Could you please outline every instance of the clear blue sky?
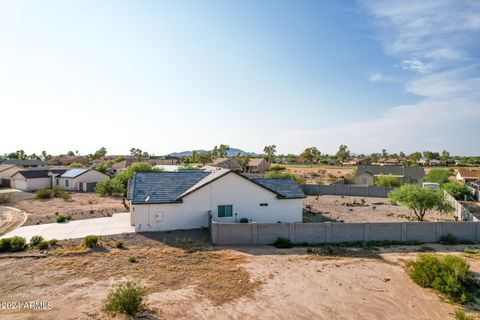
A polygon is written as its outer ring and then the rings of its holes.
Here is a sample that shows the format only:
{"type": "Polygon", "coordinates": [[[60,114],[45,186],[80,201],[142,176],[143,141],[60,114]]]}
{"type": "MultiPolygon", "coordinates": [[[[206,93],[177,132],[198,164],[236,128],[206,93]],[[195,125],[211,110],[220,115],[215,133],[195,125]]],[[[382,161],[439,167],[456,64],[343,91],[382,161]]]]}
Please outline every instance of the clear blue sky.
{"type": "Polygon", "coordinates": [[[54,154],[74,150],[87,154],[104,145],[110,153],[127,153],[132,146],[156,154],[192,149],[208,149],[222,142],[248,151],[261,152],[264,145],[275,144],[280,153],[296,153],[315,145],[321,152],[334,153],[340,144],[347,144],[354,153],[378,152],[385,147],[390,152],[446,149],[458,154],[480,154],[480,93],[479,61],[480,3],[455,1],[374,1],[65,1],[46,1],[0,0],[0,101],[2,134],[0,153],[23,149],[28,153],[47,151],[54,154]]]}

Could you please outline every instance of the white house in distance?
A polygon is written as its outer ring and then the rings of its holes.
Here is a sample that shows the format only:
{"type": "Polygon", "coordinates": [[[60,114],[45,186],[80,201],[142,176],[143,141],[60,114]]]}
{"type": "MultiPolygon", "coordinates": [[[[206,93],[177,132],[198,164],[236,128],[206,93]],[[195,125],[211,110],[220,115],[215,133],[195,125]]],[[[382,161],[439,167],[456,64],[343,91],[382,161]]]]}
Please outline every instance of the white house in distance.
{"type": "Polygon", "coordinates": [[[97,183],[104,180],[109,180],[109,176],[99,171],[93,169],[75,168],[65,172],[61,175],[55,178],[55,184],[69,191],[93,192],[97,183]]]}
{"type": "Polygon", "coordinates": [[[129,185],[128,196],[130,203],[131,222],[137,232],[154,231],[162,231],[208,227],[210,214],[215,221],[231,223],[245,221],[263,223],[292,222],[302,222],[302,203],[305,195],[295,182],[290,179],[250,179],[228,169],[208,167],[203,170],[193,170],[189,171],[136,173],[129,185]]]}
{"type": "Polygon", "coordinates": [[[10,182],[10,186],[15,189],[26,191],[34,191],[40,189],[47,188],[51,188],[54,179],[64,173],[67,170],[53,170],[44,169],[40,170],[26,170],[18,171],[11,177],[10,182]]]}

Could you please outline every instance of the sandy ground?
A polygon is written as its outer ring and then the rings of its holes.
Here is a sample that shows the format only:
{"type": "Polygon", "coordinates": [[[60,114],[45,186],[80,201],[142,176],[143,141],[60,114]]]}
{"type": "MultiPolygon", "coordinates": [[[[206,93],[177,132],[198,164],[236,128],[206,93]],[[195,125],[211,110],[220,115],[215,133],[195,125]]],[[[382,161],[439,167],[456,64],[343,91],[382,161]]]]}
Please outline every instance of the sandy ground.
{"type": "Polygon", "coordinates": [[[15,199],[8,205],[27,212],[28,216],[26,223],[23,225],[31,225],[55,222],[55,212],[64,215],[71,215],[73,220],[103,217],[119,212],[123,212],[127,211],[122,202],[122,198],[108,197],[101,197],[93,193],[71,193],[71,199],[67,201],[60,198],[38,200],[34,198],[22,199],[15,199]]]}
{"type": "MultiPolygon", "coordinates": [[[[409,210],[402,206],[390,205],[386,203],[387,199],[383,198],[361,197],[323,195],[318,197],[314,196],[308,196],[304,202],[304,217],[304,222],[322,222],[326,221],[353,222],[363,222],[367,221],[372,222],[405,221],[415,221],[415,217],[409,210]]],[[[454,214],[445,215],[441,215],[435,212],[428,212],[425,217],[425,221],[454,221],[454,214]]]]}
{"type": "Polygon", "coordinates": [[[349,175],[353,174],[354,168],[349,166],[341,167],[326,167],[314,166],[310,167],[306,166],[301,166],[297,167],[293,166],[287,166],[287,169],[291,171],[295,174],[305,179],[306,183],[313,184],[330,184],[335,181],[339,179],[348,177],[349,175]]]}
{"type": "Polygon", "coordinates": [[[21,226],[25,222],[26,214],[22,211],[14,208],[8,207],[0,206],[0,235],[7,233],[21,226]]]}
{"type": "MultiPolygon", "coordinates": [[[[0,319],[109,319],[101,310],[102,301],[113,286],[126,279],[140,280],[148,290],[147,310],[143,315],[143,319],[454,319],[453,313],[459,306],[452,305],[432,291],[418,286],[409,279],[404,263],[415,258],[428,247],[410,246],[396,246],[373,249],[346,248],[345,254],[326,256],[307,254],[307,248],[277,249],[270,247],[251,247],[213,248],[204,245],[202,250],[195,250],[190,246],[182,248],[169,246],[139,235],[124,238],[126,249],[113,248],[114,238],[104,238],[104,248],[91,251],[78,247],[78,243],[73,241],[62,242],[61,246],[45,254],[34,250],[12,254],[0,254],[0,295],[3,301],[33,301],[52,302],[53,310],[0,310],[0,319]],[[127,262],[130,256],[137,257],[138,263],[127,262]]],[[[453,252],[466,256],[474,272],[480,272],[480,257],[461,254],[464,246],[445,246],[432,244],[428,249],[437,253],[453,252]]],[[[477,306],[467,306],[472,310],[477,306]]]]}

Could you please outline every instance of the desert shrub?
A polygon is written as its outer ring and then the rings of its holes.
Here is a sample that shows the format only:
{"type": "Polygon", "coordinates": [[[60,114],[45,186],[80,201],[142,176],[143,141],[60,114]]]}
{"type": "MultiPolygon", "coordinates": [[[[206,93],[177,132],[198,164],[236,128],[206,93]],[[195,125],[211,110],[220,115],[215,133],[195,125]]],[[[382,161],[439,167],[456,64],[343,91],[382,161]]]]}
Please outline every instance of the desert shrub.
{"type": "Polygon", "coordinates": [[[458,244],[459,242],[459,241],[456,237],[451,234],[446,234],[448,235],[441,236],[439,242],[443,244],[452,245],[458,244]]]}
{"type": "Polygon", "coordinates": [[[442,185],[442,188],[453,197],[457,200],[464,200],[466,195],[467,196],[472,194],[471,193],[465,186],[460,183],[456,181],[451,181],[453,182],[449,182],[442,185]]]}
{"type": "Polygon", "coordinates": [[[449,255],[440,258],[433,255],[425,255],[410,263],[410,276],[414,282],[423,287],[432,288],[446,295],[451,301],[463,304],[471,300],[472,296],[473,285],[472,276],[468,262],[464,259],[460,257],[449,255]]]}
{"type": "Polygon", "coordinates": [[[376,178],[375,179],[375,184],[376,186],[385,187],[390,187],[390,188],[394,187],[398,187],[402,184],[401,183],[400,179],[390,174],[388,175],[380,175],[376,178]]]}
{"type": "Polygon", "coordinates": [[[448,171],[441,169],[433,169],[426,175],[425,176],[424,181],[427,182],[432,182],[442,184],[448,182],[448,178],[449,174],[448,171]]]}
{"type": "Polygon", "coordinates": [[[0,204],[6,204],[10,202],[12,198],[12,194],[10,193],[0,193],[0,204]]]}
{"type": "Polygon", "coordinates": [[[64,191],[61,195],[61,198],[66,201],[67,201],[71,199],[71,195],[69,193],[65,192],[64,191]]]}
{"type": "Polygon", "coordinates": [[[17,236],[16,236],[8,238],[0,239],[0,252],[7,252],[5,251],[14,252],[19,251],[24,249],[26,244],[26,242],[25,238],[17,236]]]}
{"type": "Polygon", "coordinates": [[[85,237],[83,242],[86,247],[92,248],[98,246],[99,237],[95,235],[89,235],[85,237]]]}
{"type": "Polygon", "coordinates": [[[38,244],[37,248],[40,250],[44,250],[48,248],[49,246],[49,242],[47,241],[42,241],[38,244]]]}
{"type": "Polygon", "coordinates": [[[120,240],[118,241],[116,241],[115,246],[117,248],[124,248],[124,242],[120,240]]]}
{"type": "Polygon", "coordinates": [[[57,185],[54,185],[51,189],[52,198],[53,197],[61,197],[62,195],[65,191],[63,188],[57,185]]]}
{"type": "Polygon", "coordinates": [[[292,241],[288,239],[280,237],[278,237],[276,241],[272,244],[277,248],[292,248],[294,245],[292,241]]]}
{"type": "Polygon", "coordinates": [[[287,169],[285,166],[278,165],[274,165],[269,169],[272,171],[283,171],[287,169]]]}
{"type": "Polygon", "coordinates": [[[134,263],[138,262],[135,256],[131,256],[128,258],[128,262],[133,263],[134,263]]]}
{"type": "Polygon", "coordinates": [[[126,316],[133,317],[145,308],[144,301],[146,294],[145,290],[141,284],[131,281],[127,281],[109,293],[104,303],[104,310],[108,315],[113,316],[122,315],[126,316]]]}
{"type": "Polygon", "coordinates": [[[112,180],[107,180],[99,181],[96,186],[95,191],[101,196],[105,196],[120,195],[124,194],[125,190],[125,188],[123,184],[120,180],[116,179],[110,179],[112,180]]]}
{"type": "Polygon", "coordinates": [[[35,247],[39,245],[40,243],[44,241],[44,238],[42,236],[36,235],[37,236],[33,236],[30,240],[29,244],[31,247],[35,247]]]}
{"type": "Polygon", "coordinates": [[[50,246],[54,246],[58,244],[58,240],[56,239],[52,239],[48,241],[48,242],[50,246]]]}
{"type": "Polygon", "coordinates": [[[51,190],[47,189],[38,189],[36,192],[36,198],[39,199],[48,199],[52,197],[52,193],[51,190]]]}
{"type": "Polygon", "coordinates": [[[455,312],[455,319],[458,320],[476,320],[479,319],[472,315],[469,315],[462,310],[461,309],[457,309],[455,312]]]}
{"type": "Polygon", "coordinates": [[[63,215],[60,214],[56,216],[56,222],[58,223],[62,223],[67,221],[67,217],[63,215]]]}

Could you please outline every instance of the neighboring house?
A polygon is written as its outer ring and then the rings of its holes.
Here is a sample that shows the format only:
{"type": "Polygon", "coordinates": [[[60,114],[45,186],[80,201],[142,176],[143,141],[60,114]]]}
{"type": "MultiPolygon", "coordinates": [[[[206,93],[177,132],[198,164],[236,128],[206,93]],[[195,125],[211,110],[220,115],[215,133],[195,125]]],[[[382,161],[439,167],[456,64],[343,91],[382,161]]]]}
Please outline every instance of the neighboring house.
{"type": "Polygon", "coordinates": [[[479,169],[467,168],[459,168],[456,174],[456,180],[461,182],[465,184],[467,184],[471,182],[480,181],[480,171],[479,169]]]}
{"type": "Polygon", "coordinates": [[[72,164],[73,163],[79,163],[85,165],[89,165],[90,163],[89,159],[87,157],[81,156],[59,156],[51,159],[49,162],[51,165],[64,166],[68,166],[72,164]]]}
{"type": "Polygon", "coordinates": [[[97,170],[91,169],[76,168],[67,171],[55,178],[55,184],[69,191],[92,192],[95,190],[95,186],[99,181],[108,180],[109,176],[97,170]]]}
{"type": "Polygon", "coordinates": [[[161,157],[151,160],[155,160],[155,165],[179,165],[181,164],[181,160],[179,157],[169,156],[163,156],[165,157],[161,157]]]}
{"type": "Polygon", "coordinates": [[[137,158],[135,157],[130,157],[123,160],[121,161],[113,164],[108,170],[111,174],[116,175],[124,170],[133,164],[139,162],[137,158]]]}
{"type": "Polygon", "coordinates": [[[46,167],[46,163],[44,161],[40,160],[23,160],[13,159],[10,159],[6,160],[1,160],[0,164],[9,165],[13,165],[18,166],[24,168],[44,168],[46,167]]]}
{"type": "Polygon", "coordinates": [[[271,168],[271,166],[265,159],[261,158],[253,158],[255,159],[250,159],[248,164],[246,168],[246,172],[249,173],[263,173],[271,168]]]}
{"type": "Polygon", "coordinates": [[[425,166],[440,166],[442,165],[442,161],[436,159],[432,159],[428,160],[427,158],[423,157],[419,159],[417,163],[420,165],[425,166]]]}
{"type": "Polygon", "coordinates": [[[217,167],[223,168],[225,169],[229,169],[233,171],[240,172],[242,171],[242,168],[240,164],[234,160],[229,158],[217,158],[214,162],[213,160],[212,166],[217,167]]]}
{"type": "Polygon", "coordinates": [[[5,164],[1,164],[0,167],[0,187],[8,187],[12,186],[10,181],[12,176],[16,173],[21,170],[23,170],[23,168],[18,166],[5,164]]]}
{"type": "Polygon", "coordinates": [[[364,164],[364,165],[372,163],[370,158],[352,158],[347,161],[342,163],[344,165],[359,165],[364,164]]]}
{"type": "Polygon", "coordinates": [[[250,179],[231,170],[220,168],[209,168],[203,171],[193,170],[189,171],[136,173],[128,188],[128,197],[130,201],[131,224],[135,226],[136,232],[147,231],[162,231],[182,229],[192,229],[208,227],[210,215],[214,221],[230,222],[234,223],[244,219],[258,223],[301,222],[304,193],[292,179],[250,179]]]}
{"type": "Polygon", "coordinates": [[[11,187],[15,189],[26,191],[34,191],[40,189],[47,188],[51,188],[54,182],[55,178],[65,172],[65,170],[56,170],[41,169],[37,170],[24,170],[16,172],[10,179],[11,187]]]}
{"type": "Polygon", "coordinates": [[[371,186],[375,184],[375,178],[381,175],[392,175],[398,178],[402,184],[422,184],[425,174],[423,167],[398,166],[394,165],[387,165],[383,166],[377,165],[361,165],[357,167],[355,179],[355,184],[360,185],[369,185],[371,186]]]}

